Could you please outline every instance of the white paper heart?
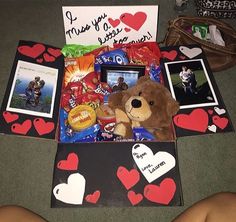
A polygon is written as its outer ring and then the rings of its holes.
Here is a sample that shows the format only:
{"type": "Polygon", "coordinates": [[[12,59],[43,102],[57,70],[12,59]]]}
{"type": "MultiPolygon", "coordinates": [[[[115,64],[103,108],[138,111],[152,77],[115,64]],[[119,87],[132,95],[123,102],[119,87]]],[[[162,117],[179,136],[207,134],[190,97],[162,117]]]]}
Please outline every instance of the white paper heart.
{"type": "Polygon", "coordinates": [[[219,115],[225,114],[226,112],[226,110],[225,109],[221,109],[217,107],[214,107],[215,112],[219,115]]]}
{"type": "Polygon", "coordinates": [[[212,124],[214,125],[208,126],[208,130],[215,133],[217,129],[216,125],[212,124]]]}
{"type": "Polygon", "coordinates": [[[202,49],[200,48],[193,48],[191,49],[185,46],[180,46],[179,49],[181,52],[189,58],[191,59],[197,56],[202,53],[202,49]]]}
{"type": "Polygon", "coordinates": [[[154,155],[151,149],[147,146],[143,144],[137,143],[132,148],[132,155],[138,167],[142,173],[149,183],[153,182],[155,180],[163,175],[169,171],[174,167],[175,167],[176,161],[174,157],[170,154],[168,152],[160,151],[158,152],[154,155]]]}
{"type": "Polygon", "coordinates": [[[69,204],[74,204],[78,205],[83,203],[84,194],[85,190],[85,184],[86,182],[84,176],[78,173],[73,173],[75,174],[71,174],[68,178],[67,183],[62,183],[55,186],[53,190],[53,193],[56,199],[69,204]]]}

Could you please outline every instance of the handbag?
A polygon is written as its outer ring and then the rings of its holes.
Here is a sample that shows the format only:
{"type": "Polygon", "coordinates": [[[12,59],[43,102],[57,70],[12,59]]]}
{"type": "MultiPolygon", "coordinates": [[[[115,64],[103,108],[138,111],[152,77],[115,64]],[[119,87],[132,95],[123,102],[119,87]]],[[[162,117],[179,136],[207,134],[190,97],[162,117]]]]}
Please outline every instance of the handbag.
{"type": "Polygon", "coordinates": [[[163,43],[167,46],[172,46],[185,45],[196,44],[200,45],[206,55],[209,64],[212,71],[219,71],[224,70],[236,65],[236,31],[228,24],[220,20],[215,19],[210,17],[196,17],[180,16],[175,19],[169,21],[169,27],[167,32],[163,43]],[[225,42],[225,46],[218,45],[208,41],[200,39],[201,38],[196,37],[187,31],[188,28],[195,24],[199,24],[216,25],[220,31],[223,38],[225,42]]]}
{"type": "Polygon", "coordinates": [[[197,14],[200,16],[206,16],[218,18],[236,18],[236,1],[234,0],[195,0],[195,2],[197,9],[197,14]]]}

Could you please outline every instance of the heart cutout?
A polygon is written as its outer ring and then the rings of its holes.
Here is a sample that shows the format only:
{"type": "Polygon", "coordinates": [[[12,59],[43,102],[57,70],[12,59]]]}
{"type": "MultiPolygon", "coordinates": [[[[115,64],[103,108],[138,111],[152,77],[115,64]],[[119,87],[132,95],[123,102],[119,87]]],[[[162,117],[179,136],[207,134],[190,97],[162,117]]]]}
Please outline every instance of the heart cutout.
{"type": "Polygon", "coordinates": [[[92,194],[87,195],[85,198],[86,201],[90,203],[96,204],[100,197],[100,191],[98,190],[96,191],[92,194]]]}
{"type": "Polygon", "coordinates": [[[46,62],[54,62],[55,61],[55,57],[48,54],[49,53],[45,53],[44,52],[43,57],[46,62]]]}
{"type": "Polygon", "coordinates": [[[22,46],[19,46],[18,48],[18,52],[24,55],[35,59],[36,58],[40,55],[45,51],[45,46],[42,44],[38,44],[40,43],[36,44],[31,47],[26,45],[22,46]]]}
{"type": "Polygon", "coordinates": [[[53,122],[44,122],[46,121],[42,118],[36,118],[35,120],[34,118],[33,124],[36,130],[40,136],[51,133],[54,129],[55,125],[53,122]]]}
{"type": "Polygon", "coordinates": [[[166,58],[172,61],[176,58],[177,54],[178,54],[177,51],[173,50],[169,51],[162,51],[161,53],[162,57],[166,58]]]}
{"type": "Polygon", "coordinates": [[[173,198],[176,190],[176,185],[173,179],[169,178],[165,178],[160,184],[160,186],[155,185],[151,184],[146,185],[144,189],[144,194],[145,198],[152,202],[160,204],[168,205],[173,198]]]}
{"type": "Polygon", "coordinates": [[[117,27],[120,23],[120,21],[121,20],[117,19],[108,18],[108,22],[112,25],[113,28],[117,27]]]}
{"type": "Polygon", "coordinates": [[[43,62],[43,58],[39,58],[36,60],[38,63],[42,63],[43,62]]]}
{"type": "Polygon", "coordinates": [[[214,107],[215,112],[219,115],[225,114],[226,112],[226,110],[225,109],[221,109],[217,107],[214,107]]]}
{"type": "Polygon", "coordinates": [[[16,121],[19,117],[19,115],[18,114],[14,114],[7,111],[4,111],[3,114],[3,116],[6,122],[9,123],[16,121]]]}
{"type": "Polygon", "coordinates": [[[145,22],[147,17],[146,13],[142,12],[137,12],[133,15],[130,13],[123,13],[120,17],[121,22],[133,29],[137,31],[140,29],[145,22]]]}
{"type": "Polygon", "coordinates": [[[223,130],[228,124],[228,119],[224,117],[220,117],[216,115],[212,117],[213,123],[218,127],[223,130]]]}
{"type": "Polygon", "coordinates": [[[182,53],[186,56],[191,59],[197,56],[202,53],[202,49],[200,48],[194,47],[196,48],[191,48],[191,49],[185,46],[180,46],[179,48],[182,53]]]}
{"type": "Polygon", "coordinates": [[[84,176],[78,173],[73,173],[75,174],[71,174],[68,178],[67,183],[62,183],[55,186],[53,190],[53,193],[56,199],[69,204],[81,205],[83,202],[84,195],[85,189],[86,180],[85,180],[84,176]]]}
{"type": "Polygon", "coordinates": [[[135,169],[133,169],[129,171],[124,167],[122,166],[120,166],[117,171],[117,176],[121,182],[125,187],[128,190],[132,187],[137,184],[137,183],[140,179],[140,175],[138,171],[135,169]]]}
{"type": "Polygon", "coordinates": [[[127,195],[129,200],[133,206],[134,206],[140,203],[143,199],[143,195],[138,193],[137,195],[134,191],[129,191],[127,195]]]}
{"type": "Polygon", "coordinates": [[[213,114],[213,110],[212,109],[208,109],[208,111],[206,111],[210,114],[208,115],[211,115],[213,114]]]}
{"type": "Polygon", "coordinates": [[[31,120],[25,120],[22,124],[18,123],[13,124],[11,127],[11,131],[14,133],[25,135],[26,135],[32,126],[32,124],[31,120]]]}
{"type": "Polygon", "coordinates": [[[179,114],[175,116],[173,120],[174,120],[175,125],[181,128],[182,128],[199,132],[206,132],[206,131],[208,127],[208,121],[209,121],[207,112],[203,109],[198,108],[200,109],[195,109],[189,114],[179,114]]]}
{"type": "Polygon", "coordinates": [[[137,143],[138,144],[133,145],[132,151],[132,155],[134,160],[141,172],[147,180],[150,183],[165,174],[173,168],[174,168],[176,164],[176,160],[175,159],[172,155],[167,152],[161,151],[158,152],[154,155],[151,149],[147,146],[146,145],[137,143]]]}
{"type": "Polygon", "coordinates": [[[57,58],[58,57],[61,55],[61,51],[62,50],[58,49],[49,48],[47,49],[48,53],[57,58]]]}
{"type": "Polygon", "coordinates": [[[212,124],[214,125],[208,126],[208,130],[215,133],[217,129],[216,125],[212,124]]]}
{"type": "Polygon", "coordinates": [[[62,160],[58,162],[57,167],[58,169],[65,170],[78,170],[79,159],[76,153],[72,153],[68,154],[68,155],[66,160],[62,160]]]}

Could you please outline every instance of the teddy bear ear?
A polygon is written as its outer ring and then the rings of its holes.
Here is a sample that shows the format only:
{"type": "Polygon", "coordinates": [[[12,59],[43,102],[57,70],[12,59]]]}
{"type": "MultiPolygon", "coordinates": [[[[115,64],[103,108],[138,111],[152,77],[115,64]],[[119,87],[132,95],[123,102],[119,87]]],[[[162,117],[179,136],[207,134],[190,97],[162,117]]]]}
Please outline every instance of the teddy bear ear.
{"type": "Polygon", "coordinates": [[[122,107],[122,101],[124,94],[124,92],[120,91],[122,92],[116,92],[109,95],[108,99],[108,103],[109,107],[110,107],[115,110],[117,108],[118,108],[122,107]]]}
{"type": "Polygon", "coordinates": [[[149,80],[151,80],[149,76],[150,75],[145,75],[141,77],[140,77],[137,82],[137,84],[140,84],[149,80]]]}
{"type": "Polygon", "coordinates": [[[179,103],[171,97],[172,98],[168,101],[167,106],[167,112],[171,117],[175,115],[179,110],[180,106],[179,108],[179,103]]]}

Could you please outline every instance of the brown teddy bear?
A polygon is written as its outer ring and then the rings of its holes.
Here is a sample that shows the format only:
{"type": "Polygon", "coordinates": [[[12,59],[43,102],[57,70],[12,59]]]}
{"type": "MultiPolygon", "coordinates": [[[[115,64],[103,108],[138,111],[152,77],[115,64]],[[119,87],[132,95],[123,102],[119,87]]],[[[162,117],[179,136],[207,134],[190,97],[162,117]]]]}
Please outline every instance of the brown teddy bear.
{"type": "Polygon", "coordinates": [[[116,123],[114,131],[114,134],[121,136],[126,139],[133,138],[133,134],[132,127],[143,127],[153,134],[158,140],[170,140],[174,139],[173,134],[171,127],[172,116],[176,114],[179,109],[179,105],[172,97],[170,93],[167,88],[160,84],[151,80],[148,76],[143,76],[138,80],[136,85],[126,90],[114,93],[109,96],[108,101],[108,105],[115,111],[116,117],[116,123]]]}

